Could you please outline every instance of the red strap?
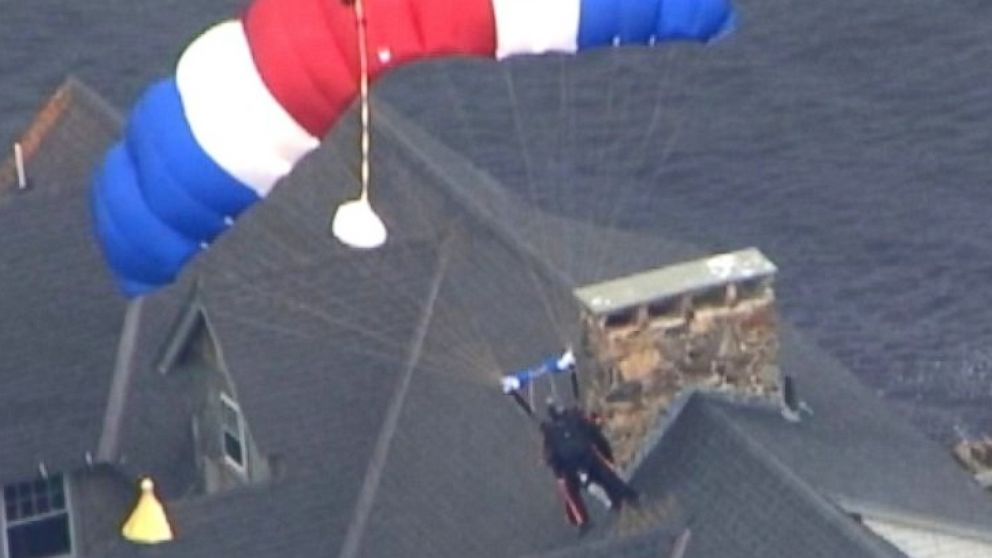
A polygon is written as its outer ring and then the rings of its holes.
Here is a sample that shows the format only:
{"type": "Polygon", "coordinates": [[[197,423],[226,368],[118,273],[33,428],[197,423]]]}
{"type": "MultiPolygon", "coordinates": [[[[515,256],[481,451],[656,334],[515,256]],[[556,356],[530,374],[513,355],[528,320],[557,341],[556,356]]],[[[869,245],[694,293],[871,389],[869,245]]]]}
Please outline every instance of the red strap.
{"type": "Polygon", "coordinates": [[[569,488],[568,482],[562,478],[557,478],[557,484],[565,505],[567,518],[572,523],[576,525],[583,525],[587,520],[585,509],[581,502],[576,502],[576,495],[569,488]]]}

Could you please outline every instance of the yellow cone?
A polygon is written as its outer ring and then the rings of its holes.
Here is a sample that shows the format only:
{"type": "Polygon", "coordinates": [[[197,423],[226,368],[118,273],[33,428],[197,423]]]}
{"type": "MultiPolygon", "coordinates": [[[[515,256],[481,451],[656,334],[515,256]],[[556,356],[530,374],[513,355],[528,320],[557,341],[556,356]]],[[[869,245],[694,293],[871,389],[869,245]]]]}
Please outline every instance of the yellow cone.
{"type": "Polygon", "coordinates": [[[154,494],[154,485],[151,479],[146,478],[141,481],[142,492],[134,510],[121,529],[123,537],[133,542],[143,544],[155,544],[173,540],[172,530],[163,507],[154,494]]]}

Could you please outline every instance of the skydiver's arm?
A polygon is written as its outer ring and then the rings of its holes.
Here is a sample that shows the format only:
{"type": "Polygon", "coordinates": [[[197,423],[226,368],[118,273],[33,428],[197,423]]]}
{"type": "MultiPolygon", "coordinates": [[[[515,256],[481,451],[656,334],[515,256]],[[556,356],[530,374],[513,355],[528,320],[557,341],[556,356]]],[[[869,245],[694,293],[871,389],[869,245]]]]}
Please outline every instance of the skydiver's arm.
{"type": "Polygon", "coordinates": [[[552,470],[556,476],[560,478],[562,476],[560,463],[556,457],[552,447],[546,425],[542,424],[541,427],[543,438],[543,457],[544,461],[552,470]]]}
{"type": "Polygon", "coordinates": [[[597,451],[608,461],[612,464],[614,463],[614,457],[611,446],[598,424],[591,417],[585,417],[583,424],[597,451]]]}

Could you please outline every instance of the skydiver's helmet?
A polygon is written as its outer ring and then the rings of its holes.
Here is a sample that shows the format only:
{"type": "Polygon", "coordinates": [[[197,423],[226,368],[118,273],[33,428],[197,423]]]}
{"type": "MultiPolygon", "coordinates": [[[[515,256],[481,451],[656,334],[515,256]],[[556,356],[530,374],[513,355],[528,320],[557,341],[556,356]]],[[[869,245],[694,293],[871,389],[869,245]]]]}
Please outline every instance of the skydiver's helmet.
{"type": "Polygon", "coordinates": [[[548,420],[553,422],[557,420],[563,415],[565,410],[563,406],[552,398],[548,398],[546,402],[547,410],[547,414],[548,420]]]}

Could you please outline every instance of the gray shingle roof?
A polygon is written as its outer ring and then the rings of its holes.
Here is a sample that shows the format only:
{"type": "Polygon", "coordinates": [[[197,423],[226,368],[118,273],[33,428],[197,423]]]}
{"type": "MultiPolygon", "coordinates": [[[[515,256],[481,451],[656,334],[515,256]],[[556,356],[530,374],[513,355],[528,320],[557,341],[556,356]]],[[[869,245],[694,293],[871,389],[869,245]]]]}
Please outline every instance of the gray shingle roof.
{"type": "MultiPolygon", "coordinates": [[[[344,252],[322,237],[328,201],[319,181],[293,178],[225,240],[217,244],[200,267],[205,303],[239,390],[245,415],[263,450],[283,456],[287,473],[270,486],[250,488],[220,499],[226,506],[205,498],[176,504],[174,513],[184,540],[161,551],[187,556],[211,555],[235,545],[242,551],[306,554],[316,548],[338,554],[344,541],[353,541],[361,555],[510,556],[556,549],[573,543],[574,532],[564,523],[548,472],[540,464],[536,431],[495,387],[499,373],[537,361],[569,341],[576,311],[567,288],[533,267],[534,258],[546,257],[555,273],[559,262],[576,262],[555,277],[593,276],[584,261],[536,244],[521,255],[516,244],[524,233],[548,225],[584,238],[586,247],[643,246],[630,261],[680,252],[682,247],[618,233],[593,234],[588,227],[523,211],[511,229],[483,212],[515,212],[510,199],[488,199],[485,207],[467,217],[452,206],[463,183],[482,189],[494,186],[484,174],[457,165],[453,155],[418,137],[418,148],[445,161],[439,174],[423,168],[423,153],[394,152],[390,165],[405,167],[405,187],[380,205],[385,213],[417,193],[420,221],[395,226],[393,242],[384,250],[371,253],[344,252]],[[428,328],[407,389],[397,394],[423,317],[428,328]],[[435,303],[427,308],[429,282],[439,268],[442,279],[435,303]],[[279,523],[266,530],[267,510],[278,510],[279,523]],[[388,424],[389,407],[400,397],[396,423],[388,424]],[[235,543],[216,536],[230,524],[235,543]],[[375,446],[384,436],[392,436],[380,455],[375,446]],[[450,242],[436,240],[452,230],[450,242]]],[[[797,510],[812,509],[817,513],[797,538],[812,533],[822,537],[812,554],[864,548],[842,515],[805,492],[774,492],[786,507],[761,518],[766,528],[797,510]]],[[[767,532],[754,538],[776,556],[798,551],[795,539],[767,541],[767,532]]],[[[693,544],[697,556],[714,556],[732,542],[713,533],[701,533],[716,542],[693,544]]],[[[771,485],[784,483],[762,463],[741,462],[771,485]]],[[[692,496],[695,483],[662,467],[657,479],[673,479],[692,496]]],[[[745,510],[767,491],[760,488],[725,509],[745,510]]],[[[591,539],[613,540],[608,519],[591,539]]],[[[403,121],[391,121],[390,133],[409,133],[403,121]]],[[[137,432],[148,446],[155,430],[137,432]]],[[[326,161],[310,161],[314,174],[326,161]]],[[[658,518],[662,529],[677,520],[658,518]]],[[[703,422],[705,428],[717,430],[723,425],[703,422]]]]}
{"type": "Polygon", "coordinates": [[[0,482],[34,477],[43,462],[49,471],[68,470],[85,465],[87,452],[96,452],[125,304],[110,284],[91,236],[86,187],[80,182],[89,175],[92,163],[109,142],[119,121],[98,97],[72,79],[62,88],[71,100],[48,133],[38,152],[26,161],[31,189],[18,193],[11,184],[0,184],[0,315],[3,321],[0,364],[0,447],[0,482]]]}
{"type": "Polygon", "coordinates": [[[690,396],[657,446],[637,470],[633,482],[649,500],[671,498],[694,532],[686,557],[758,556],[769,557],[903,556],[898,551],[857,524],[841,510],[821,495],[805,480],[783,465],[740,431],[732,418],[698,394],[690,396]]]}
{"type": "MultiPolygon", "coordinates": [[[[671,557],[682,531],[657,528],[647,532],[602,539],[594,541],[579,541],[566,547],[538,555],[529,555],[528,558],[648,558],[671,557]]],[[[691,531],[688,536],[688,540],[691,544],[691,531]]]]}
{"type": "Polygon", "coordinates": [[[851,511],[895,519],[900,518],[990,540],[988,525],[992,522],[992,501],[987,493],[956,464],[949,451],[923,435],[865,389],[835,360],[787,326],[782,333],[781,369],[797,378],[798,392],[816,414],[799,424],[786,423],[775,411],[732,406],[727,411],[741,431],[810,484],[851,511]]]}
{"type": "MultiPolygon", "coordinates": [[[[145,301],[137,365],[126,407],[121,467],[130,474],[150,472],[160,480],[180,537],[152,552],[162,556],[323,556],[340,553],[344,541],[357,541],[360,555],[504,556],[567,551],[575,535],[564,523],[548,472],[539,464],[537,432],[495,388],[499,373],[536,361],[573,339],[575,310],[569,288],[578,284],[672,262],[698,253],[687,244],[570,221],[567,215],[590,216],[604,193],[588,160],[575,161],[576,168],[554,171],[567,153],[553,151],[555,130],[539,110],[514,117],[528,121],[524,147],[483,149],[466,159],[463,151],[504,137],[506,112],[494,109],[458,132],[471,140],[442,145],[405,110],[382,104],[376,138],[376,205],[392,228],[389,247],[372,253],[348,253],[326,235],[329,207],[356,192],[349,165],[354,133],[348,120],[280,188],[201,258],[182,282],[145,301]],[[155,372],[154,361],[196,279],[251,427],[263,452],[280,454],[286,472],[270,483],[211,497],[181,497],[190,482],[189,378],[155,372]],[[564,215],[546,215],[502,192],[530,188],[541,194],[546,183],[548,197],[560,196],[564,215]],[[435,301],[430,303],[435,273],[442,279],[435,301]]],[[[783,437],[767,412],[695,398],[635,479],[651,498],[673,492],[683,514],[655,522],[659,538],[694,518],[689,556],[722,556],[739,548],[765,548],[768,556],[883,555],[892,551],[852,523],[815,489],[834,497],[861,486],[843,484],[850,470],[827,472],[822,486],[810,478],[831,465],[823,456],[845,440],[842,427],[869,424],[876,411],[847,375],[815,386],[807,375],[823,367],[798,344],[799,355],[786,353],[784,367],[799,370],[800,388],[817,412],[809,432],[826,438],[821,442],[783,437]],[[838,399],[854,402],[850,423],[820,413],[838,399]],[[716,486],[740,487],[742,476],[755,481],[739,490],[715,490],[716,486]],[[804,518],[785,530],[778,521],[804,518]]],[[[81,191],[71,190],[45,201],[0,200],[0,218],[10,214],[32,222],[63,211],[77,245],[49,260],[31,259],[37,271],[21,281],[52,276],[52,289],[14,291],[25,298],[15,309],[46,327],[67,327],[61,359],[85,355],[108,372],[102,383],[80,373],[80,402],[105,401],[123,304],[114,296],[89,240],[81,191]],[[44,306],[65,292],[81,293],[75,325],[59,321],[62,308],[44,306]]],[[[74,421],[65,449],[70,458],[96,442],[103,409],[99,404],[74,421]]],[[[627,548],[608,519],[578,553],[627,548]]],[[[908,428],[886,419],[859,433],[858,444],[871,444],[908,428]]],[[[84,161],[65,158],[50,168],[71,185],[89,174],[84,161]]],[[[417,82],[397,79],[382,97],[390,100],[417,89],[417,82]]],[[[911,494],[878,490],[873,500],[902,506],[911,494]]],[[[56,393],[67,384],[61,375],[55,383],[25,386],[29,392],[56,393]]],[[[966,483],[948,469],[926,491],[935,498],[943,482],[966,483]]],[[[569,103],[596,103],[596,92],[578,87],[569,103]]],[[[28,470],[35,456],[17,455],[10,471],[28,470]]],[[[607,153],[637,147],[639,137],[608,145],[607,153]]],[[[121,542],[110,555],[129,556],[146,552],[121,542]]],[[[549,92],[543,88],[519,106],[539,107],[549,92]]],[[[903,460],[896,470],[916,479],[915,461],[903,460]]],[[[46,229],[39,245],[64,240],[58,231],[46,229]]],[[[475,62],[443,74],[459,81],[478,74],[458,72],[475,62]]],[[[82,145],[94,159],[99,149],[76,137],[68,145],[82,145]]],[[[512,72],[477,83],[480,93],[512,72]]],[[[580,128],[590,142],[608,130],[580,128]]],[[[633,110],[617,116],[627,123],[644,118],[633,110]]],[[[532,73],[541,68],[511,62],[509,67],[532,73]]],[[[620,217],[606,214],[591,220],[616,224],[620,217]]],[[[967,505],[984,510],[973,490],[967,505]]],[[[25,252],[0,243],[3,254],[25,252]]],[[[880,456],[867,450],[854,463],[880,456]]],[[[935,513],[954,518],[950,505],[935,513]]],[[[3,435],[24,437],[19,427],[3,435]]]]}

